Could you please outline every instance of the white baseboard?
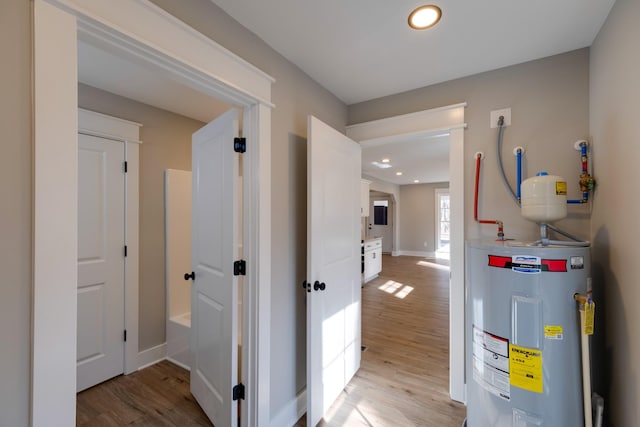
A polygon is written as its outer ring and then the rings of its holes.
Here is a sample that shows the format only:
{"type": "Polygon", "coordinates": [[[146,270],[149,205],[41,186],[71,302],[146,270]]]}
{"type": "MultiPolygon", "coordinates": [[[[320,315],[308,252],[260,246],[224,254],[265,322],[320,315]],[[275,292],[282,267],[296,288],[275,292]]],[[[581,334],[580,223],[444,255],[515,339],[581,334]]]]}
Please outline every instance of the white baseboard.
{"type": "Polygon", "coordinates": [[[154,347],[144,350],[138,353],[138,370],[143,369],[147,367],[157,363],[165,359],[167,354],[166,347],[166,343],[163,343],[154,347]]]}
{"type": "Polygon", "coordinates": [[[397,251],[397,255],[404,256],[413,256],[431,258],[435,258],[436,256],[435,252],[419,251],[407,251],[401,250],[403,251],[397,251]]]}
{"type": "Polygon", "coordinates": [[[188,371],[190,371],[190,366],[187,365],[171,357],[167,356],[166,359],[167,360],[176,365],[188,371]]]}
{"type": "Polygon", "coordinates": [[[295,399],[292,400],[282,408],[275,417],[271,419],[270,426],[275,427],[289,426],[293,425],[305,414],[307,401],[306,393],[306,389],[297,395],[295,399]]]}

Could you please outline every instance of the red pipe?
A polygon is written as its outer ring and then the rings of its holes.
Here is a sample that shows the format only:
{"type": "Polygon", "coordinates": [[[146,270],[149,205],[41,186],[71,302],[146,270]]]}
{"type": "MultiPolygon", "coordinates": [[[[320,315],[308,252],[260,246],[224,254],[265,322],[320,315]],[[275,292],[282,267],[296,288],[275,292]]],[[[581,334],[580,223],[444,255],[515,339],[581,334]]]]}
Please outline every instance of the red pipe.
{"type": "Polygon", "coordinates": [[[481,155],[479,152],[476,157],[475,181],[474,200],[474,220],[481,224],[496,224],[498,227],[497,240],[501,241],[505,241],[504,235],[503,222],[499,220],[494,220],[478,219],[478,202],[479,184],[481,164],[481,155]]]}

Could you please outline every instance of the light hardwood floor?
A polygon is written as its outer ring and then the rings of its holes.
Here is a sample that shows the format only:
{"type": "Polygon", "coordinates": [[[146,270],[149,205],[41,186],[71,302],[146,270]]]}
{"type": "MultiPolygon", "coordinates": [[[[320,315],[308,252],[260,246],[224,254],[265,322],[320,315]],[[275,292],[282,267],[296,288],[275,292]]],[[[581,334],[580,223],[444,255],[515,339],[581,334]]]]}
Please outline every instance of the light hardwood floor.
{"type": "MultiPolygon", "coordinates": [[[[383,259],[383,270],[381,276],[363,286],[362,293],[362,344],[368,348],[362,353],[361,368],[320,425],[324,426],[375,427],[460,427],[467,413],[464,405],[450,401],[448,392],[449,372],[448,353],[449,273],[448,267],[432,259],[413,257],[393,257],[385,255],[383,259]]],[[[295,426],[302,427],[306,426],[304,417],[295,426]]]]}
{"type": "Polygon", "coordinates": [[[189,372],[168,361],[164,361],[127,376],[120,376],[77,394],[77,426],[97,427],[102,426],[146,426],[150,427],[173,426],[212,426],[203,411],[196,403],[189,390],[189,372]]]}
{"type": "MultiPolygon", "coordinates": [[[[368,348],[362,354],[361,368],[320,425],[334,427],[460,427],[467,411],[463,405],[450,401],[448,393],[448,335],[449,272],[447,267],[428,259],[413,257],[392,257],[384,255],[383,271],[380,277],[366,284],[362,290],[362,344],[368,348]]],[[[165,361],[128,376],[121,376],[78,394],[77,403],[77,426],[212,426],[189,392],[189,372],[165,361]]],[[[306,427],[304,416],[294,427],[306,427]]]]}

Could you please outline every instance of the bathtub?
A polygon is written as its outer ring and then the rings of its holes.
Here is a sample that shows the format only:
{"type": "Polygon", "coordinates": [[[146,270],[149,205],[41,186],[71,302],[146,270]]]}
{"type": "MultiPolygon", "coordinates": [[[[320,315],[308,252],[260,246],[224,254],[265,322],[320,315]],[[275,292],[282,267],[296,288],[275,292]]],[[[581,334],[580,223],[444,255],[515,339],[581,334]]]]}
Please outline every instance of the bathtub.
{"type": "Polygon", "coordinates": [[[165,238],[166,310],[166,331],[167,359],[187,369],[191,367],[189,350],[190,340],[191,316],[191,282],[184,279],[184,274],[191,271],[191,172],[167,169],[165,173],[165,238]]]}
{"type": "Polygon", "coordinates": [[[166,326],[167,348],[167,359],[186,369],[190,369],[190,339],[191,317],[191,312],[173,316],[169,318],[166,326]]]}

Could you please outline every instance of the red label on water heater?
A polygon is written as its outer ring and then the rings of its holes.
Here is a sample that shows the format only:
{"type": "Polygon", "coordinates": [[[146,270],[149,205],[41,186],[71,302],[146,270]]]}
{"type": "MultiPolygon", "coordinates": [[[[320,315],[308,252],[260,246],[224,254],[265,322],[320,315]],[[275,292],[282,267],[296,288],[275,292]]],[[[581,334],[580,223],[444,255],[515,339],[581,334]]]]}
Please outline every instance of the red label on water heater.
{"type": "Polygon", "coordinates": [[[542,261],[543,271],[556,272],[567,272],[567,260],[562,259],[558,259],[552,260],[543,259],[542,261]]]}
{"type": "Polygon", "coordinates": [[[511,268],[511,257],[497,256],[493,255],[489,255],[489,261],[488,265],[493,267],[504,268],[511,268]]]}

